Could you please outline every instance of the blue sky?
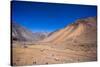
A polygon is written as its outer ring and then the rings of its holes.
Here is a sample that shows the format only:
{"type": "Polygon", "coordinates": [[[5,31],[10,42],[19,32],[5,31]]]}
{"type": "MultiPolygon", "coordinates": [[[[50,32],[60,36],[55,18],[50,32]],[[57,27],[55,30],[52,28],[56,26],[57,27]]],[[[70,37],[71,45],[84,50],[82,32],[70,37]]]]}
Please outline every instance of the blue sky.
{"type": "Polygon", "coordinates": [[[34,2],[17,1],[16,1],[12,1],[11,3],[12,7],[11,6],[12,10],[12,22],[15,22],[21,25],[34,32],[35,30],[35,32],[44,31],[49,32],[57,30],[63,28],[69,24],[70,24],[76,20],[76,19],[81,18],[96,16],[97,16],[97,8],[96,6],[82,5],[65,4],[50,3],[34,2]]]}

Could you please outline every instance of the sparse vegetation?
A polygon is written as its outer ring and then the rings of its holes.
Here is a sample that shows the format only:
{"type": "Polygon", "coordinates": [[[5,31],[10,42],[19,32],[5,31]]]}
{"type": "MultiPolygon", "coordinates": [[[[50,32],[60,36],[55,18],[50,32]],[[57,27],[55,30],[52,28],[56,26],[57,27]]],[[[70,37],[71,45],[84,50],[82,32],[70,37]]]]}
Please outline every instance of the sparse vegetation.
{"type": "Polygon", "coordinates": [[[47,64],[48,64],[48,62],[44,63],[47,64]]]}
{"type": "Polygon", "coordinates": [[[33,61],[33,64],[36,64],[36,61],[33,61]]]}
{"type": "Polygon", "coordinates": [[[27,48],[29,47],[25,45],[22,47],[27,48]]]}

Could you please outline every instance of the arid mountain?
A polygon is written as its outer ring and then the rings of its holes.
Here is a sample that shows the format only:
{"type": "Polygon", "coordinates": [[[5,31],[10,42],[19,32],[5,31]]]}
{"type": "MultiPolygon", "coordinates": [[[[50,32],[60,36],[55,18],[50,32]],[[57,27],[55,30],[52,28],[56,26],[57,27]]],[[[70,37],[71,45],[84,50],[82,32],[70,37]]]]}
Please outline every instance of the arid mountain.
{"type": "Polygon", "coordinates": [[[12,23],[12,39],[15,41],[38,41],[44,39],[47,35],[45,33],[39,32],[32,32],[22,26],[17,23],[12,23]]]}
{"type": "Polygon", "coordinates": [[[96,30],[97,30],[96,27],[96,18],[94,17],[90,17],[85,19],[80,19],[76,21],[72,24],[69,25],[63,29],[57,31],[52,33],[49,37],[43,40],[43,42],[49,42],[56,43],[60,43],[67,42],[65,43],[70,42],[72,42],[70,43],[75,42],[82,42],[80,43],[85,42],[85,43],[88,42],[96,42],[96,33],[97,35],[96,30]]]}

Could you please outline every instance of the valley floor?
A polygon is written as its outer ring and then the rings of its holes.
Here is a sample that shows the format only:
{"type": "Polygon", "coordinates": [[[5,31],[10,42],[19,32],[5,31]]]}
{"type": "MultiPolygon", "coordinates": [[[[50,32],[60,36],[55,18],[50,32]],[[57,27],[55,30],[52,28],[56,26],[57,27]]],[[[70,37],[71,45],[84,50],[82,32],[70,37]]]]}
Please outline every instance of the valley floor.
{"type": "Polygon", "coordinates": [[[91,51],[92,50],[87,51],[77,50],[79,51],[68,49],[57,49],[47,45],[48,46],[44,45],[46,46],[42,45],[32,45],[20,46],[20,45],[12,48],[12,63],[14,66],[29,65],[33,65],[48,64],[56,64],[61,63],[59,64],[63,63],[67,63],[80,62],[95,61],[97,60],[97,55],[96,57],[97,53],[96,55],[96,49],[95,49],[91,51]]]}

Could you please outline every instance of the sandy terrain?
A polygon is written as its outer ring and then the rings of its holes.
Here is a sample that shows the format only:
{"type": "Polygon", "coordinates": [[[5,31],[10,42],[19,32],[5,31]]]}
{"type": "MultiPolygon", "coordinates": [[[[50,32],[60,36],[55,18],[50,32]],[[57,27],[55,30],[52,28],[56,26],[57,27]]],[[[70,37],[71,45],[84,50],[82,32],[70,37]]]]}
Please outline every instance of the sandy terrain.
{"type": "Polygon", "coordinates": [[[30,65],[45,64],[52,64],[65,63],[76,62],[91,61],[95,61],[96,59],[96,51],[94,51],[91,49],[93,51],[87,50],[89,51],[84,51],[80,50],[80,51],[68,49],[63,50],[61,49],[56,49],[49,46],[39,45],[29,45],[31,46],[27,45],[29,46],[17,46],[13,48],[13,54],[12,52],[13,56],[13,65],[30,65]]]}

